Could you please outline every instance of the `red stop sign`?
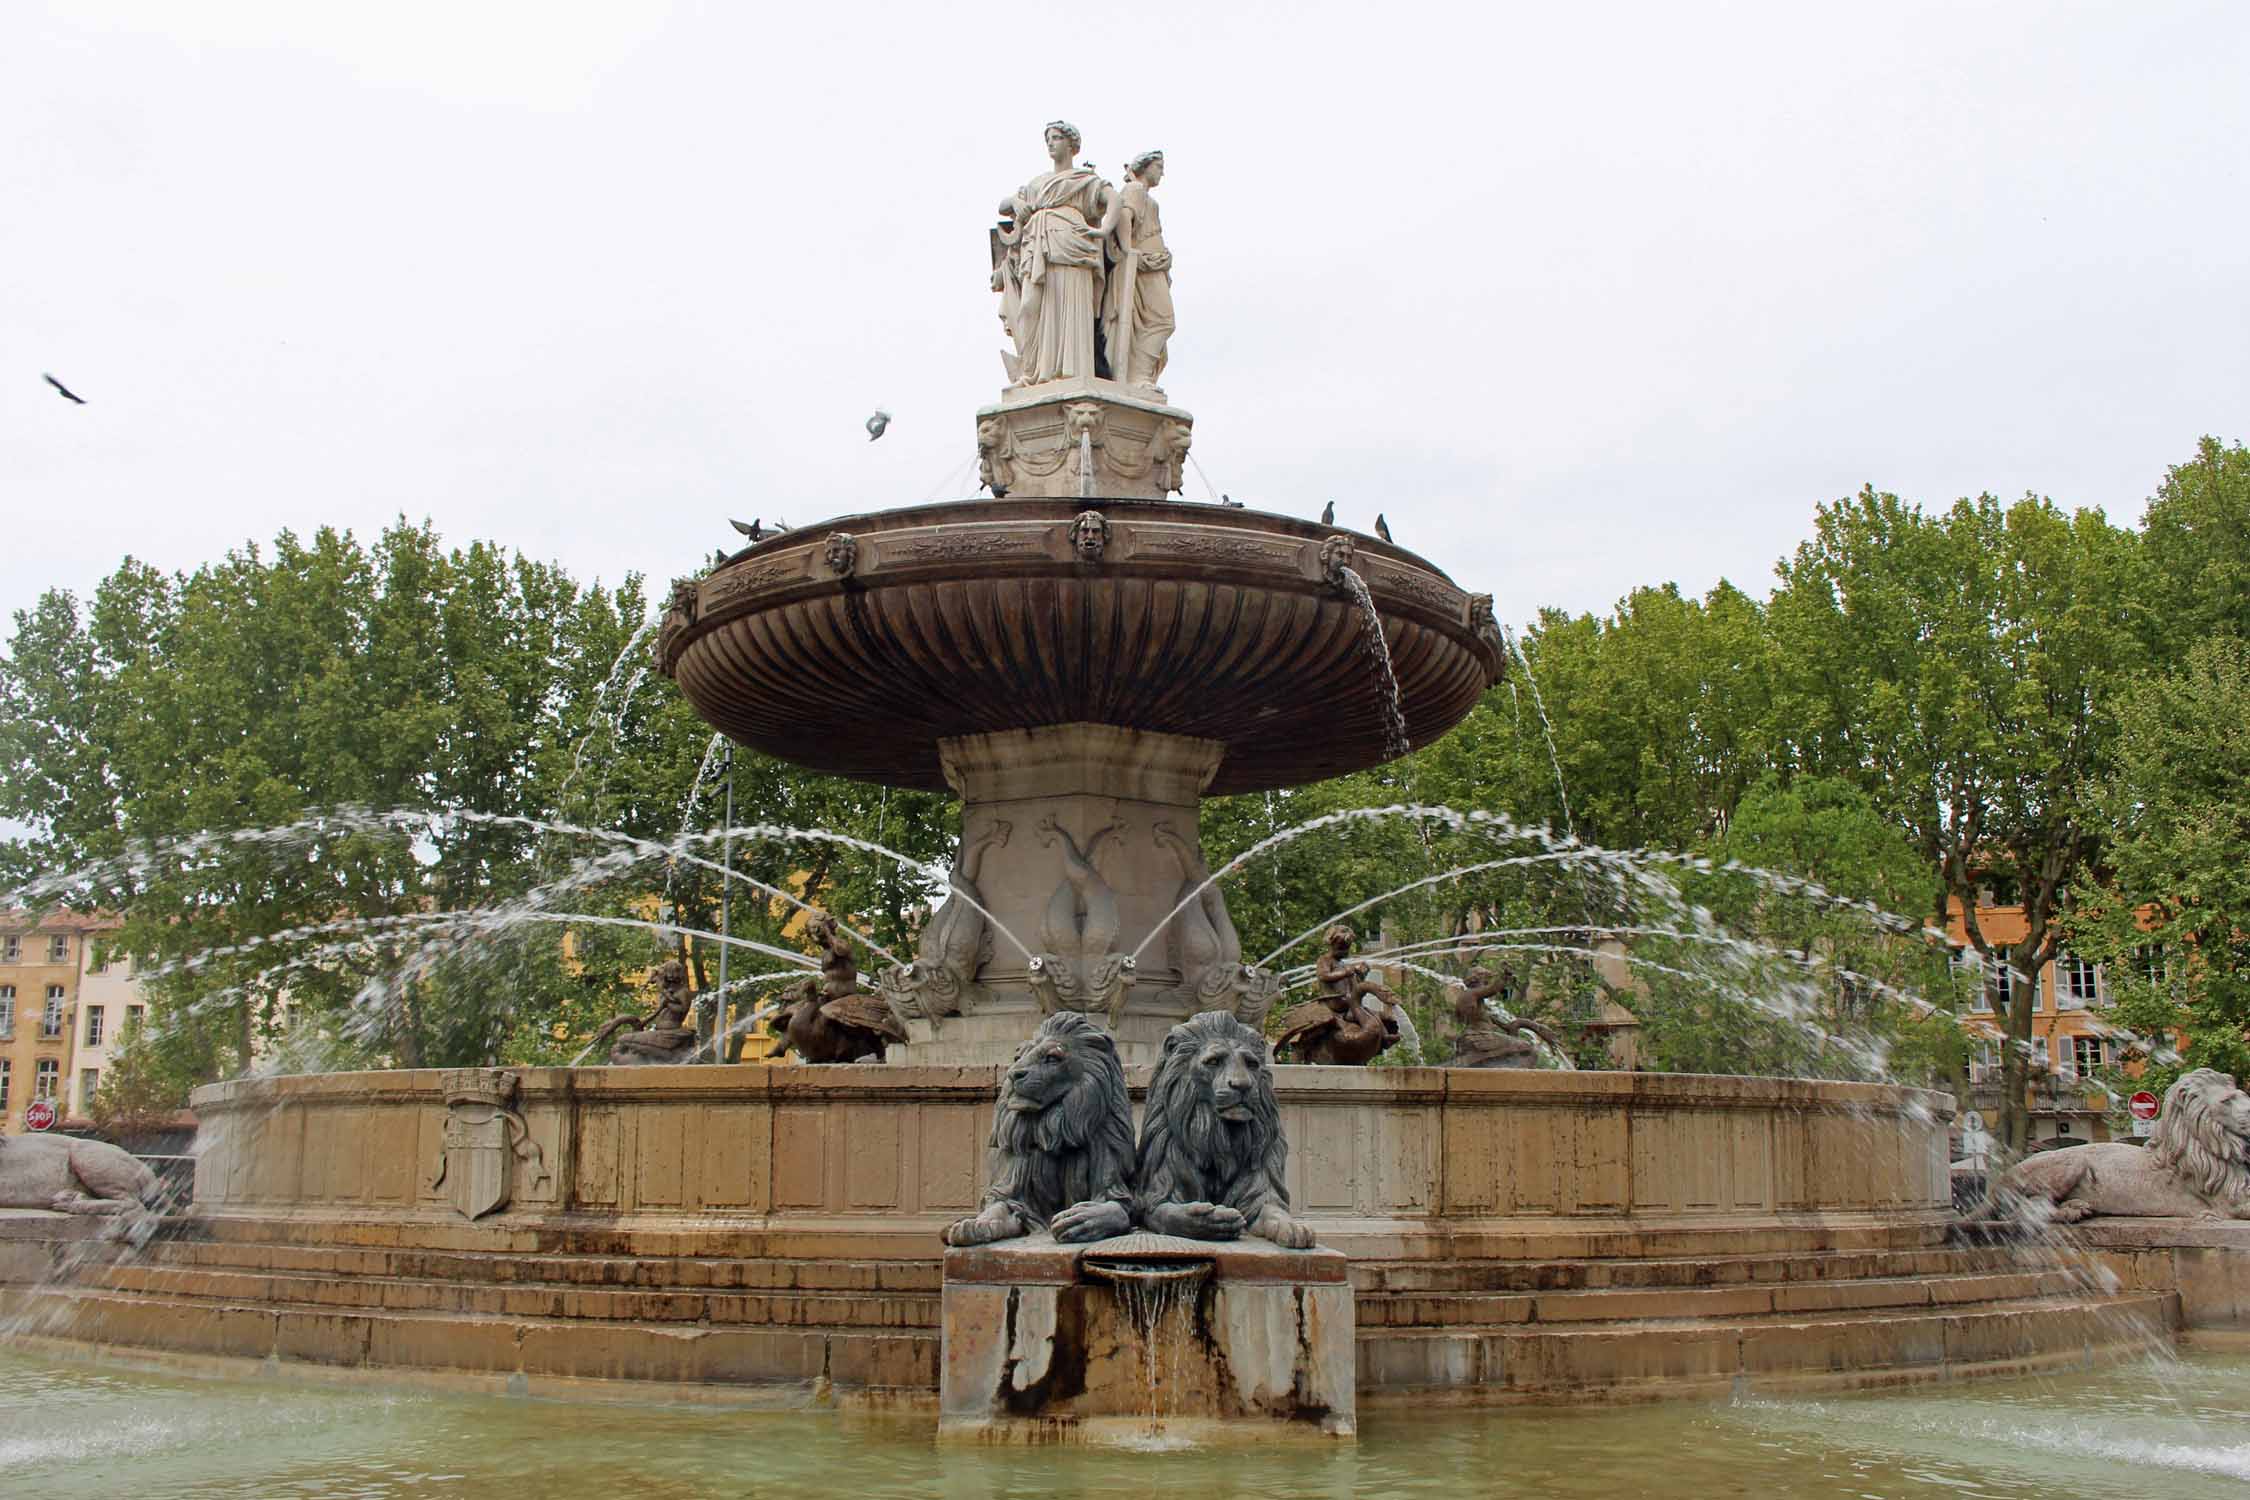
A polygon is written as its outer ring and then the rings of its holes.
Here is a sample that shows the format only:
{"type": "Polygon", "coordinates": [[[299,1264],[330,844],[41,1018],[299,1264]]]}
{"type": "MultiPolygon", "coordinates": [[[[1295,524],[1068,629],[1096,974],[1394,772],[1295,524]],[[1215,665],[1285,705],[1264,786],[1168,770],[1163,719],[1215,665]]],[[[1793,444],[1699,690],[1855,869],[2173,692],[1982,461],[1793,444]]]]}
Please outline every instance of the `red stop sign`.
{"type": "Polygon", "coordinates": [[[58,1112],[54,1104],[47,1100],[35,1100],[27,1106],[24,1116],[24,1123],[29,1130],[39,1132],[51,1129],[58,1119],[58,1112]]]}
{"type": "Polygon", "coordinates": [[[2134,1118],[2145,1121],[2154,1120],[2159,1114],[2159,1099],[2154,1093],[2144,1090],[2131,1095],[2128,1106],[2129,1111],[2134,1118]]]}

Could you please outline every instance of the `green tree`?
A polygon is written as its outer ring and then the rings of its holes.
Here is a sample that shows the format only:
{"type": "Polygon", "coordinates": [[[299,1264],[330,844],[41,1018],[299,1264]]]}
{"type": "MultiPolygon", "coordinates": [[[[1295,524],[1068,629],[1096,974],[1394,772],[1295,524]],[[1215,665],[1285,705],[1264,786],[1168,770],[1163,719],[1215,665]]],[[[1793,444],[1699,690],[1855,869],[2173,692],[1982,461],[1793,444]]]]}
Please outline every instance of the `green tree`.
{"type": "Polygon", "coordinates": [[[2196,642],[2220,634],[2250,641],[2250,450],[2206,436],[2200,441],[2196,458],[2171,468],[2143,517],[2143,535],[2155,580],[2151,597],[2165,630],[2156,645],[2175,661],[2196,642]]]}
{"type": "MultiPolygon", "coordinates": [[[[2120,1021],[2146,1037],[2186,1032],[2184,1063],[2250,1077],[2250,738],[2250,644],[2226,636],[2196,643],[2177,669],[2133,682],[2112,704],[2118,741],[2113,765],[2092,780],[2087,802],[2108,832],[2101,865],[2080,877],[2073,949],[2108,963],[2120,1021]]],[[[2161,1089],[2178,1070],[2160,1065],[2147,1082],[2161,1089]]]]}
{"type": "MultiPolygon", "coordinates": [[[[1941,922],[1950,906],[1964,913],[1968,938],[1983,959],[2035,976],[2058,949],[2069,892],[2094,851],[2100,827],[2082,804],[2084,782],[2103,769],[2115,735],[2099,704],[2105,688],[2140,661],[2149,637],[2138,537],[2089,510],[2069,514],[2034,496],[2006,506],[1986,495],[1934,516],[1872,489],[1817,511],[1815,536],[1779,565],[1781,586],[1768,606],[1784,676],[1775,719],[1791,729],[1786,757],[1801,769],[1856,781],[1885,818],[1905,831],[1928,872],[1929,911],[1941,922]],[[2002,949],[1976,920],[1979,891],[2003,884],[2023,903],[2028,930],[2021,941],[2002,949]]],[[[2013,1151],[2028,1143],[2024,1096],[2036,985],[2022,984],[2008,1012],[2001,1135],[2013,1151]]]]}

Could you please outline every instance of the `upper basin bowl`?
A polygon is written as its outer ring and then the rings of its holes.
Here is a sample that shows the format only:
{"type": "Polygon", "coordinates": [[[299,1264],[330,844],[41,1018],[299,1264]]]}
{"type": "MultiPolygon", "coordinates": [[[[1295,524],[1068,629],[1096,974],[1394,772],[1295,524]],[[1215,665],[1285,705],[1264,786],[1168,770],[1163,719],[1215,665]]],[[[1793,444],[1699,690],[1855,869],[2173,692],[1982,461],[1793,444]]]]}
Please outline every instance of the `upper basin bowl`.
{"type": "Polygon", "coordinates": [[[658,638],[657,659],[703,718],[739,742],[804,766],[882,784],[943,791],[937,741],[950,737],[1072,723],[1098,723],[1217,741],[1226,747],[1211,794],[1296,785],[1382,763],[1391,739],[1385,690],[1344,568],[1363,579],[1383,624],[1410,745],[1421,747],[1454,727],[1503,673],[1503,644],[1488,595],[1466,593],[1424,559],[1378,539],[1280,515],[1203,503],[1006,498],[928,505],[842,517],[762,541],[676,592],[658,638]]]}

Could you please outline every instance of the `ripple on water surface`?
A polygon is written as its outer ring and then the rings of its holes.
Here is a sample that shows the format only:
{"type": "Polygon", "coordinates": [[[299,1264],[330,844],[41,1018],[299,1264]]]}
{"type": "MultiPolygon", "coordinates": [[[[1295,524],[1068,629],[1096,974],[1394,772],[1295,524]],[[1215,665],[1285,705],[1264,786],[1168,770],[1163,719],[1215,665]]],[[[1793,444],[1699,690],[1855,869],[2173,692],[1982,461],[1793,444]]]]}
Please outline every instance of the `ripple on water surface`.
{"type": "Polygon", "coordinates": [[[646,1407],[480,1398],[262,1378],[186,1378],[0,1350],[0,1495],[412,1497],[467,1495],[514,1500],[725,1495],[933,1497],[949,1500],[1152,1494],[1152,1485],[1189,1497],[1731,1496],[1914,1499],[1921,1497],[2240,1497],[2250,1476],[2250,1357],[2197,1357],[2042,1379],[1929,1387],[1902,1393],[1569,1410],[1370,1415],[1357,1447],[1131,1452],[1071,1449],[936,1449],[928,1421],[686,1407],[646,1407]]]}

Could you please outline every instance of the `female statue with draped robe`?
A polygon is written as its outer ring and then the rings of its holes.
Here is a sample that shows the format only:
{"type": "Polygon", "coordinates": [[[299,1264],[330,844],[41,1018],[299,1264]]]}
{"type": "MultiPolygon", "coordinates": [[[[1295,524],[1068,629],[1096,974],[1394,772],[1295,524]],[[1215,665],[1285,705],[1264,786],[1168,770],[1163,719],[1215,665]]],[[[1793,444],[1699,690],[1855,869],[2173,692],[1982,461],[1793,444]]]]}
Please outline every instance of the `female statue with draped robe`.
{"type": "Polygon", "coordinates": [[[1115,196],[1101,229],[1110,246],[1114,269],[1109,278],[1104,308],[1104,346],[1112,378],[1162,397],[1158,383],[1168,358],[1167,343],[1176,326],[1171,293],[1171,257],[1163,239],[1157,204],[1150,193],[1162,180],[1165,159],[1160,151],[1149,151],[1131,160],[1125,185],[1115,196]]]}
{"type": "Polygon", "coordinates": [[[1104,301],[1103,229],[1115,196],[1094,170],[1074,165],[1081,143],[1080,131],[1066,121],[1054,121],[1046,127],[1045,138],[1053,169],[1030,180],[999,205],[1005,223],[994,234],[995,266],[992,285],[1001,295],[1001,319],[1016,349],[1007,361],[1012,386],[1030,386],[1068,377],[1097,375],[1096,326],[1104,301]]]}

